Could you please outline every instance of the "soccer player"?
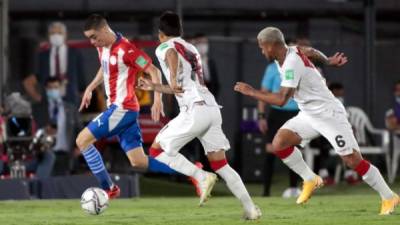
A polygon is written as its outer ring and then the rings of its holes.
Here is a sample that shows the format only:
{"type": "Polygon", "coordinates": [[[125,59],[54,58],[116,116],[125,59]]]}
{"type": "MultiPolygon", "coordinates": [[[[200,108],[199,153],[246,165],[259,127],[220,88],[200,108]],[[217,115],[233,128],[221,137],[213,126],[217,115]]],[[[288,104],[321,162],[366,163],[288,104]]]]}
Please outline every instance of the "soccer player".
{"type": "MultiPolygon", "coordinates": [[[[198,138],[202,144],[209,160],[212,169],[224,179],[228,187],[231,191],[241,202],[244,209],[244,219],[254,220],[261,217],[261,211],[253,202],[246,189],[240,177],[229,165],[226,160],[225,151],[230,148],[229,142],[225,136],[221,128],[222,120],[219,106],[214,97],[204,84],[203,77],[202,64],[199,52],[194,46],[181,38],[182,32],[182,27],[180,19],[178,15],[172,12],[166,12],[160,17],[159,28],[159,39],[161,43],[156,50],[156,54],[169,85],[164,85],[156,84],[149,80],[145,79],[140,79],[139,84],[142,89],[171,94],[175,94],[180,110],[179,115],[168,123],[159,133],[153,143],[151,148],[153,152],[166,153],[170,156],[176,156],[182,147],[194,138],[198,138]]],[[[209,180],[214,184],[216,179],[215,173],[211,175],[203,172],[193,173],[194,171],[188,169],[185,175],[193,177],[197,180],[209,180]]],[[[175,161],[165,162],[172,168],[181,171],[185,171],[185,165],[176,165],[175,161]]],[[[206,199],[201,198],[200,205],[202,205],[206,199]]],[[[212,190],[207,189],[207,194],[212,190]]]]}
{"type": "Polygon", "coordinates": [[[307,57],[314,58],[332,66],[341,66],[347,62],[347,58],[341,53],[337,53],[333,56],[328,58],[320,52],[311,48],[302,48],[294,46],[288,47],[285,43],[284,36],[280,30],[274,27],[268,27],[259,32],[257,37],[259,46],[264,56],[269,60],[276,60],[282,79],[280,92],[267,94],[259,91],[245,83],[239,82],[235,85],[234,90],[246,95],[273,105],[283,106],[293,95],[300,108],[300,114],[288,121],[280,128],[273,141],[273,149],[276,155],[290,168],[304,179],[302,194],[297,199],[298,204],[306,203],[311,196],[314,190],[322,186],[322,179],[309,168],[303,159],[301,153],[295,146],[300,145],[302,141],[312,139],[320,135],[324,136],[331,144],[347,166],[353,169],[362,177],[365,182],[380,194],[382,201],[380,215],[386,215],[391,214],[399,203],[400,199],[388,186],[377,168],[361,156],[360,149],[354,135],[350,124],[347,119],[345,109],[342,103],[334,97],[327,87],[324,79],[307,57]]]}
{"type": "MultiPolygon", "coordinates": [[[[175,173],[175,171],[163,163],[150,156],[146,156],[143,150],[141,134],[138,122],[139,104],[134,92],[136,79],[137,74],[142,71],[151,75],[152,80],[156,83],[161,83],[160,71],[152,64],[151,59],[144,52],[137,48],[119,33],[112,30],[105,19],[99,15],[93,14],[87,19],[84,29],[84,34],[97,49],[101,66],[92,82],[88,86],[85,90],[79,110],[89,106],[92,95],[92,91],[103,82],[106,92],[108,104],[108,109],[91,121],[79,134],[76,140],[77,145],[81,151],[90,169],[100,183],[101,187],[106,190],[110,198],[114,198],[119,196],[120,190],[118,186],[114,185],[104,165],[101,155],[93,144],[95,141],[105,137],[117,136],[121,146],[125,152],[132,166],[138,168],[147,169],[152,172],[175,173]]],[[[194,174],[200,170],[180,154],[174,157],[169,157],[165,153],[161,153],[157,157],[166,160],[172,160],[183,165],[190,166],[194,174]]],[[[154,93],[154,103],[151,109],[152,119],[158,122],[162,109],[161,93],[154,93]]],[[[204,189],[209,189],[208,184],[200,180],[198,185],[204,189]]]]}

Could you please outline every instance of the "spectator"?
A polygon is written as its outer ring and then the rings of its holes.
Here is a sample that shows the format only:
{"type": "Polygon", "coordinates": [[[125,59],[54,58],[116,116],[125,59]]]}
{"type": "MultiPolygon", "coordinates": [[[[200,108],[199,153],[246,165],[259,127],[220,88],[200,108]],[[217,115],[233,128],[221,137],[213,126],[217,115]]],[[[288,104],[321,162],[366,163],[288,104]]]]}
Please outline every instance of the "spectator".
{"type": "Polygon", "coordinates": [[[71,168],[71,160],[73,153],[72,149],[74,148],[74,139],[79,130],[78,112],[76,107],[61,98],[62,81],[58,78],[54,77],[48,79],[46,82],[46,90],[50,123],[47,130],[51,134],[55,136],[55,144],[52,149],[56,156],[56,162],[53,173],[55,175],[67,175],[71,168]]]}
{"type": "Polygon", "coordinates": [[[395,83],[394,90],[394,96],[393,107],[389,110],[387,111],[385,120],[386,124],[386,128],[391,131],[396,133],[400,133],[400,81],[398,81],[395,83]]]}
{"type": "Polygon", "coordinates": [[[48,119],[47,115],[43,110],[47,109],[44,91],[45,83],[48,78],[52,77],[56,77],[60,79],[62,84],[61,89],[61,95],[65,101],[78,107],[80,100],[79,91],[84,90],[85,86],[83,70],[82,57],[78,50],[67,46],[66,42],[67,36],[67,30],[65,24],[58,22],[54,22],[49,25],[48,30],[49,45],[47,49],[43,50],[39,53],[38,64],[36,73],[28,75],[23,81],[24,89],[31,98],[34,104],[32,105],[33,111],[33,115],[38,124],[39,127],[43,127],[46,124],[48,119]]]}

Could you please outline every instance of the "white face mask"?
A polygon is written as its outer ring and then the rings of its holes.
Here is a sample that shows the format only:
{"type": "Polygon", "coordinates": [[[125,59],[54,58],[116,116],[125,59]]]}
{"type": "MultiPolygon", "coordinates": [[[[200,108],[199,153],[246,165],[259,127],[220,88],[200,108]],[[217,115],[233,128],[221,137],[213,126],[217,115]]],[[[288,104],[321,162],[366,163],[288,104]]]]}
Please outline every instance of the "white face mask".
{"type": "Polygon", "coordinates": [[[51,100],[57,101],[61,99],[61,95],[60,90],[56,89],[48,89],[46,92],[48,99],[51,100]]]}
{"type": "Polygon", "coordinates": [[[209,47],[207,43],[199,43],[197,44],[196,45],[197,49],[199,52],[201,56],[206,56],[208,53],[209,47]]]}
{"type": "Polygon", "coordinates": [[[51,34],[49,38],[51,46],[52,45],[58,47],[64,44],[65,40],[65,39],[64,35],[60,34],[51,34]]]}

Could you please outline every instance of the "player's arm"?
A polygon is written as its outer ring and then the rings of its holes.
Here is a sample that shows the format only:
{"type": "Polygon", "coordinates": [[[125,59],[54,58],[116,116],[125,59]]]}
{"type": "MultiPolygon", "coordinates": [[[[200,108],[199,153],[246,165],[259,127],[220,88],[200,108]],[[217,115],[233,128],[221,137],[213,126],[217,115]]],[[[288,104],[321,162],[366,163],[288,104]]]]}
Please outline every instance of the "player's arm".
{"type": "Polygon", "coordinates": [[[170,71],[170,85],[157,84],[147,79],[143,78],[139,79],[139,82],[138,87],[143,90],[147,90],[152,91],[159,92],[167,94],[175,94],[179,96],[179,94],[183,92],[182,88],[178,85],[177,78],[177,72],[179,60],[176,50],[171,48],[171,49],[167,50],[166,55],[165,61],[170,71]]]}
{"type": "MultiPolygon", "coordinates": [[[[149,66],[148,66],[144,72],[150,75],[152,83],[156,84],[157,85],[161,85],[161,73],[159,69],[155,66],[152,64],[149,66]]],[[[160,102],[162,97],[160,92],[154,92],[154,102],[160,102]]]]}
{"type": "Polygon", "coordinates": [[[152,82],[154,81],[151,80],[146,78],[140,77],[138,81],[138,88],[142,90],[149,91],[153,91],[162,93],[167,94],[175,94],[175,93],[171,88],[169,85],[157,84],[152,82]]]}
{"type": "Polygon", "coordinates": [[[101,84],[103,83],[103,71],[101,67],[100,67],[95,77],[87,87],[86,90],[92,91],[96,88],[101,84]]]}
{"type": "Polygon", "coordinates": [[[177,73],[179,62],[179,58],[177,53],[175,49],[171,48],[167,50],[165,60],[170,72],[170,86],[174,93],[182,93],[182,86],[181,88],[178,84],[177,77],[177,73]]]}
{"type": "MultiPolygon", "coordinates": [[[[158,121],[160,117],[160,113],[163,117],[165,115],[163,109],[162,98],[162,94],[159,92],[154,92],[154,96],[153,103],[151,110],[153,120],[158,121]]],[[[144,71],[146,73],[150,75],[152,83],[156,84],[157,85],[161,85],[161,73],[160,71],[157,67],[152,64],[151,65],[147,67],[144,71]]]]}
{"type": "Polygon", "coordinates": [[[250,85],[246,83],[242,82],[237,82],[234,88],[234,90],[243,94],[272,105],[281,106],[285,105],[287,102],[293,95],[295,91],[295,88],[285,87],[281,87],[280,91],[277,93],[268,93],[255,89],[250,85]]]}
{"type": "Polygon", "coordinates": [[[79,111],[82,111],[83,109],[88,107],[90,103],[92,97],[92,93],[94,89],[100,85],[103,81],[103,71],[101,67],[100,67],[95,77],[91,82],[86,88],[84,94],[82,98],[81,104],[79,108],[79,111]]]}
{"type": "Polygon", "coordinates": [[[348,61],[347,57],[341,52],[337,52],[333,55],[329,57],[328,57],[323,53],[315,48],[302,46],[298,46],[298,47],[302,53],[308,57],[309,59],[323,63],[324,65],[340,67],[347,63],[348,61]]]}

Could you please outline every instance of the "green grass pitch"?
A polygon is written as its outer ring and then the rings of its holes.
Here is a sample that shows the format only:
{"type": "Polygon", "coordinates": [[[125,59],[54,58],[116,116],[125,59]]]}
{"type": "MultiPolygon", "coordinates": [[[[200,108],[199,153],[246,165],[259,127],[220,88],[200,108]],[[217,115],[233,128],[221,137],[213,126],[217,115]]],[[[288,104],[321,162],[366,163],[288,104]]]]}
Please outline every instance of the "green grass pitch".
{"type": "Polygon", "coordinates": [[[30,224],[28,225],[63,224],[79,225],[90,224],[97,225],[108,224],[117,225],[128,224],[132,225],[137,224],[183,225],[192,224],[200,225],[213,224],[219,225],[246,224],[305,224],[310,225],[333,224],[357,224],[370,225],[384,224],[391,225],[400,224],[400,213],[384,217],[378,216],[379,200],[376,195],[361,195],[347,196],[337,195],[333,196],[315,196],[306,206],[299,206],[295,204],[293,199],[285,200],[279,197],[265,198],[258,197],[254,199],[262,209],[264,215],[260,221],[245,221],[241,220],[242,211],[237,201],[232,197],[214,197],[202,208],[196,207],[197,199],[188,197],[175,198],[148,198],[115,200],[110,203],[110,207],[102,214],[97,216],[87,215],[80,209],[79,200],[28,201],[6,201],[0,203],[0,224],[14,225],[30,224]]]}
{"type": "MultiPolygon", "coordinates": [[[[161,179],[152,179],[141,177],[142,198],[112,200],[109,207],[103,214],[96,216],[88,215],[81,210],[79,199],[69,200],[42,200],[20,201],[0,201],[0,225],[84,225],[88,224],[99,225],[136,225],[149,224],[172,225],[223,225],[246,224],[265,224],[278,225],[282,224],[297,225],[320,225],[331,224],[346,225],[350,224],[359,225],[378,225],[382,224],[393,225],[400,224],[400,208],[391,216],[379,216],[380,200],[379,196],[365,184],[351,186],[344,184],[320,189],[306,205],[300,206],[295,204],[295,199],[282,199],[280,195],[286,186],[286,180],[275,182],[272,191],[273,197],[265,198],[259,196],[261,192],[261,184],[246,184],[255,201],[262,208],[263,216],[259,221],[245,221],[241,219],[242,211],[238,201],[229,192],[223,182],[219,182],[214,189],[212,199],[203,207],[197,207],[198,199],[193,196],[193,187],[188,184],[172,182],[161,179]],[[175,197],[162,197],[169,194],[175,197]]],[[[398,192],[400,184],[397,183],[391,187],[398,192]]]]}

